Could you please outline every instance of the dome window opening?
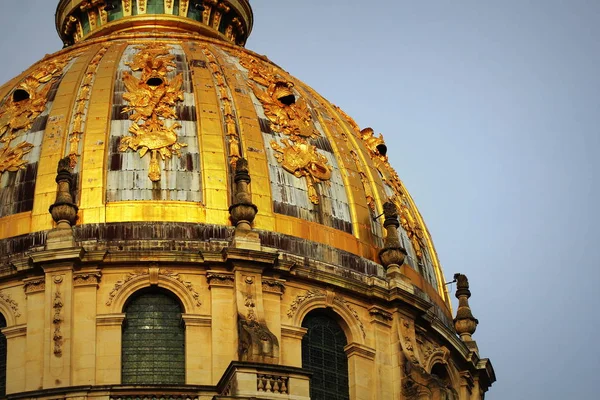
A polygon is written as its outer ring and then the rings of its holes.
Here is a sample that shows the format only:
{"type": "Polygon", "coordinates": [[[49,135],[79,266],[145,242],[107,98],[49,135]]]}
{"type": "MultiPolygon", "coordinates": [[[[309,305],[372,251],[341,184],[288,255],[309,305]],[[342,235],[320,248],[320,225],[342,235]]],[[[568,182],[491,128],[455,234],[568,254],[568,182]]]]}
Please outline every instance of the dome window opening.
{"type": "Polygon", "coordinates": [[[277,82],[275,89],[275,96],[279,102],[286,106],[291,106],[296,103],[296,97],[291,89],[292,85],[286,82],[277,82]]]}
{"type": "Polygon", "coordinates": [[[147,85],[153,88],[155,88],[161,86],[164,82],[161,78],[157,77],[151,77],[153,78],[149,78],[146,82],[147,85]]]}
{"type": "Polygon", "coordinates": [[[387,154],[387,152],[388,150],[386,145],[382,143],[382,144],[377,145],[376,148],[379,154],[385,157],[387,154]]]}
{"type": "Polygon", "coordinates": [[[28,100],[30,99],[30,93],[23,89],[18,89],[13,92],[13,102],[16,103],[28,100]]]}

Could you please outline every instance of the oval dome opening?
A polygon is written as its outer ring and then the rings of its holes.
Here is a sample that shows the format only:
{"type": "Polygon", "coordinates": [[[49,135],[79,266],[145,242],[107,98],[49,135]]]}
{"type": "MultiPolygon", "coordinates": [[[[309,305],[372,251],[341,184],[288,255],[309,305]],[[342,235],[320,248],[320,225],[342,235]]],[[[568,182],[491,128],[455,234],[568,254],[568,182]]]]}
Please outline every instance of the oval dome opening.
{"type": "Polygon", "coordinates": [[[380,144],[376,146],[377,150],[382,156],[386,156],[387,154],[387,146],[384,144],[380,144]]]}
{"type": "Polygon", "coordinates": [[[278,98],[279,101],[283,104],[287,106],[291,106],[291,105],[295,104],[296,100],[295,96],[293,94],[289,94],[278,98]]]}
{"type": "Polygon", "coordinates": [[[153,77],[153,78],[148,79],[146,83],[150,86],[153,87],[157,87],[163,84],[163,80],[162,79],[157,77],[153,77]]]}
{"type": "Polygon", "coordinates": [[[19,102],[23,101],[28,100],[30,99],[30,95],[26,90],[22,89],[18,89],[13,92],[13,102],[19,102]]]}

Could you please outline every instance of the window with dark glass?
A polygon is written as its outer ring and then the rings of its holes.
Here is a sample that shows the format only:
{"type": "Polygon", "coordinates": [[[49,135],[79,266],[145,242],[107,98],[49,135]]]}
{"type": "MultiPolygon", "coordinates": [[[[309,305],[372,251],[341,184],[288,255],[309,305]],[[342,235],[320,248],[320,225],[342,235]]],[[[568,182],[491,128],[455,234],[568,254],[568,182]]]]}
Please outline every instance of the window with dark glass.
{"type": "Polygon", "coordinates": [[[348,344],[345,334],[333,316],[323,312],[310,312],[303,321],[302,326],[308,330],[302,341],[302,366],[313,374],[311,379],[310,390],[311,400],[349,400],[348,363],[344,347],[348,344]]]}
{"type": "Polygon", "coordinates": [[[122,384],[185,384],[185,330],[182,320],[182,308],[178,300],[171,293],[163,291],[143,291],[133,295],[124,308],[125,318],[122,339],[122,384]]]}
{"type": "MultiPolygon", "coordinates": [[[[6,377],[7,355],[7,340],[4,334],[0,333],[0,397],[4,397],[6,394],[6,377]]],[[[0,329],[8,327],[4,316],[0,313],[0,329]]]]}

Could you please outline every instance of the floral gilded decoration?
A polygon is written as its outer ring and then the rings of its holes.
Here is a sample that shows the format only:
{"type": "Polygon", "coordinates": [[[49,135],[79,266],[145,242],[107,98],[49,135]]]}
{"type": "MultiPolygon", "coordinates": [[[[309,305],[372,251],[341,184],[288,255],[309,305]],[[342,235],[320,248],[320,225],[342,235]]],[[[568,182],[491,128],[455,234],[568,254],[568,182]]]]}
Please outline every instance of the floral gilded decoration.
{"type": "Polygon", "coordinates": [[[123,73],[123,79],[127,92],[122,96],[128,104],[124,109],[123,113],[130,113],[129,119],[134,122],[128,131],[132,135],[121,138],[119,149],[122,153],[130,149],[139,153],[142,158],[149,152],[151,157],[148,176],[154,183],[161,180],[161,169],[159,159],[163,160],[170,159],[174,155],[180,157],[180,149],[188,145],[178,142],[177,132],[181,127],[178,123],[166,121],[176,119],[175,105],[183,100],[183,77],[181,73],[169,81],[167,74],[175,68],[175,56],[169,52],[169,46],[160,43],[156,43],[136,47],[139,51],[128,65],[133,73],[123,73]]]}
{"type": "Polygon", "coordinates": [[[275,141],[270,142],[272,149],[276,152],[275,157],[285,170],[291,173],[298,178],[306,178],[307,182],[309,199],[315,204],[319,204],[319,198],[315,186],[316,183],[328,181],[331,177],[332,170],[328,163],[327,159],[317,151],[316,146],[310,144],[305,141],[297,142],[291,142],[287,139],[282,139],[283,147],[275,141]]]}
{"type": "Polygon", "coordinates": [[[317,147],[311,144],[309,140],[321,137],[321,133],[315,129],[315,125],[306,101],[294,93],[294,84],[283,76],[277,69],[243,52],[238,52],[240,63],[248,72],[249,80],[248,84],[262,105],[265,115],[270,122],[272,130],[288,137],[287,139],[282,139],[280,143],[273,139],[270,144],[275,153],[275,157],[285,170],[297,177],[306,179],[309,199],[314,204],[319,204],[319,198],[315,184],[320,183],[330,183],[332,168],[325,157],[317,151],[317,147]]]}
{"type": "Polygon", "coordinates": [[[35,120],[45,111],[48,100],[48,95],[55,80],[61,76],[64,69],[72,57],[64,56],[43,63],[20,83],[6,99],[0,108],[0,175],[6,172],[14,172],[25,168],[27,162],[23,157],[33,149],[33,144],[23,141],[15,146],[10,145],[18,136],[30,130],[35,120]]]}

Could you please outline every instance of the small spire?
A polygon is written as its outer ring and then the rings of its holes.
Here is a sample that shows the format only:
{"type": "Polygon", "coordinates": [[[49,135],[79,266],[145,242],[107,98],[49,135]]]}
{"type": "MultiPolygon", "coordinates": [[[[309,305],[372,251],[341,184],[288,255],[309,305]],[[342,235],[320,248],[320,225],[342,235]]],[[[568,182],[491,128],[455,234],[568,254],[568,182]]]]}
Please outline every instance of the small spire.
{"type": "Polygon", "coordinates": [[[394,266],[400,267],[404,262],[407,252],[402,246],[399,239],[398,230],[400,224],[398,216],[398,211],[396,206],[393,202],[389,201],[383,205],[385,219],[384,222],[384,227],[387,231],[386,237],[384,243],[384,248],[379,253],[379,255],[382,265],[387,269],[394,266]]]}
{"type": "Polygon", "coordinates": [[[58,162],[56,182],[58,187],[55,203],[50,206],[49,211],[53,219],[57,224],[57,229],[69,229],[76,223],[77,217],[78,207],[74,204],[71,190],[73,183],[73,176],[69,157],[65,157],[58,162]]]}
{"type": "Polygon", "coordinates": [[[457,282],[457,288],[455,296],[459,300],[459,304],[456,317],[454,321],[456,331],[471,350],[478,351],[476,343],[472,338],[472,336],[475,332],[479,321],[474,317],[470,308],[468,300],[471,296],[471,293],[469,289],[469,284],[467,276],[459,273],[455,273],[454,278],[457,282]]]}

